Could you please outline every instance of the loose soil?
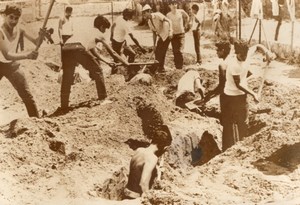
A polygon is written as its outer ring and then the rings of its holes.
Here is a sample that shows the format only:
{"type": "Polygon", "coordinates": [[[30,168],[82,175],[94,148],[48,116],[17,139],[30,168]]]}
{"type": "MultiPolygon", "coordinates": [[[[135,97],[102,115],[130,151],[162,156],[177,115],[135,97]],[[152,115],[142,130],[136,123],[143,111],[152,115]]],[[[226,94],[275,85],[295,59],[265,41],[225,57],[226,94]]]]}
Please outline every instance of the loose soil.
{"type": "MultiPolygon", "coordinates": [[[[167,205],[224,204],[300,204],[300,169],[299,148],[300,138],[299,81],[288,78],[288,73],[298,69],[275,61],[271,63],[267,77],[269,83],[264,86],[261,101],[256,105],[250,96],[250,118],[249,128],[251,135],[223,153],[215,155],[221,147],[221,137],[222,127],[216,117],[209,117],[208,110],[216,115],[219,110],[218,99],[212,100],[207,106],[207,111],[201,115],[174,106],[174,94],[178,80],[184,71],[174,69],[172,51],[168,50],[166,74],[155,75],[151,86],[127,83],[122,74],[108,75],[110,69],[104,66],[109,102],[97,102],[95,85],[93,81],[84,80],[73,85],[70,100],[73,109],[68,114],[58,116],[53,114],[60,103],[60,85],[57,81],[59,73],[52,70],[45,62],[59,58],[56,47],[44,44],[40,51],[40,57],[37,61],[24,60],[21,65],[28,78],[33,94],[44,117],[39,119],[27,117],[24,106],[10,83],[4,77],[0,82],[1,91],[0,164],[0,204],[101,204],[105,205],[116,204],[163,204],[167,205]],[[173,137],[172,145],[166,154],[161,181],[156,182],[153,189],[137,200],[120,201],[120,195],[126,182],[130,158],[136,148],[147,145],[150,141],[143,135],[142,122],[136,111],[135,97],[143,98],[147,103],[152,103],[160,113],[164,121],[169,127],[173,137]],[[200,156],[207,158],[203,161],[192,165],[192,161],[200,156]],[[215,148],[209,151],[208,143],[215,148]],[[259,114],[258,110],[268,110],[259,114]],[[204,156],[208,152],[211,156],[204,156]]],[[[208,90],[212,89],[218,81],[217,64],[218,60],[212,46],[208,43],[202,50],[204,62],[200,73],[208,90]]],[[[258,88],[261,81],[261,57],[258,53],[252,65],[257,71],[250,84],[250,88],[258,88]]],[[[144,45],[149,44],[150,32],[139,29],[138,35],[144,45]]],[[[195,56],[185,53],[186,66],[193,66],[195,56]]],[[[139,57],[147,60],[151,53],[139,57]]]]}

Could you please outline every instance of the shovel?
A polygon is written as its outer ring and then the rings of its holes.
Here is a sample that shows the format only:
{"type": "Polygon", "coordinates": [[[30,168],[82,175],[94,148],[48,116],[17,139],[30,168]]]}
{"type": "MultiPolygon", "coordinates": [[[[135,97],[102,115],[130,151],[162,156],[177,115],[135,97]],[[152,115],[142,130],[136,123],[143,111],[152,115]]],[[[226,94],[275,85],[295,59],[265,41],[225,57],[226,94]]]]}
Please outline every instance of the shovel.
{"type": "MultiPolygon", "coordinates": [[[[154,48],[148,60],[149,62],[151,60],[155,53],[155,52],[154,48]]],[[[146,69],[147,65],[142,66],[144,67],[138,72],[140,73],[144,73],[145,69],[146,69]]],[[[158,40],[157,41],[158,37],[157,36],[155,43],[155,48],[156,48],[158,40]]]]}
{"type": "Polygon", "coordinates": [[[203,101],[202,103],[202,98],[200,98],[202,97],[198,98],[192,101],[186,103],[185,105],[190,111],[195,110],[197,110],[201,112],[200,108],[199,107],[205,104],[204,103],[203,101]]]}
{"type": "MultiPolygon", "coordinates": [[[[47,13],[44,20],[43,25],[41,29],[42,30],[44,30],[46,27],[48,20],[50,16],[51,11],[53,7],[55,0],[51,0],[50,3],[47,13]]],[[[37,47],[36,45],[35,51],[38,51],[43,41],[43,38],[39,38],[38,40],[37,47]]]]}

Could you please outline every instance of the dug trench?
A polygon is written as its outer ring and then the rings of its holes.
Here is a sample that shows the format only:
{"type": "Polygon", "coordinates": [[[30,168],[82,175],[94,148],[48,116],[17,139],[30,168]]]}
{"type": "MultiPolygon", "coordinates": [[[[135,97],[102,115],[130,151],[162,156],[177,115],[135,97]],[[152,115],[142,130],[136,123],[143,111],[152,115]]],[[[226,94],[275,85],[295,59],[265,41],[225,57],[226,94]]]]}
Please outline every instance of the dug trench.
{"type": "MultiPolygon", "coordinates": [[[[264,87],[262,100],[259,104],[259,110],[265,110],[269,112],[250,112],[249,135],[244,141],[238,143],[224,153],[220,153],[222,128],[216,116],[219,111],[218,99],[207,104],[207,109],[214,111],[215,117],[202,115],[174,106],[174,94],[177,82],[185,71],[179,70],[169,70],[163,75],[154,75],[152,86],[126,83],[123,75],[105,76],[110,103],[98,103],[93,99],[96,95],[94,82],[80,82],[73,85],[71,96],[71,105],[75,108],[65,115],[52,115],[59,104],[59,85],[57,81],[57,73],[41,62],[25,61],[22,66],[32,68],[23,70],[31,79],[30,84],[40,106],[48,109],[44,118],[20,118],[0,127],[1,138],[0,167],[1,172],[10,174],[13,180],[2,180],[7,192],[20,194],[15,195],[7,194],[6,198],[18,204],[25,204],[34,200],[41,204],[47,200],[53,200],[58,193],[65,198],[103,198],[118,200],[126,183],[130,158],[136,148],[147,146],[150,141],[145,136],[142,121],[136,109],[136,96],[153,105],[169,128],[173,137],[173,142],[165,156],[162,179],[156,183],[148,195],[142,200],[151,204],[199,204],[199,196],[203,200],[201,204],[229,204],[228,199],[240,202],[238,197],[245,199],[248,194],[252,194],[251,203],[271,199],[272,188],[283,195],[288,195],[291,187],[278,185],[274,182],[259,178],[258,170],[269,170],[270,173],[279,166],[295,181],[300,181],[294,170],[299,166],[299,158],[282,158],[291,148],[296,156],[299,140],[299,99],[298,88],[283,85],[276,82],[264,87]],[[238,165],[246,169],[235,174],[231,168],[238,165]],[[230,197],[221,198],[218,188],[230,197]],[[196,191],[189,188],[197,187],[196,191]],[[249,174],[249,169],[254,172],[249,174]],[[255,167],[250,166],[253,162],[255,167]]],[[[24,109],[17,95],[9,83],[3,79],[0,83],[6,91],[2,96],[10,110],[18,111],[24,109]]],[[[214,88],[218,80],[218,72],[204,69],[199,72],[206,83],[207,90],[214,88]]],[[[254,88],[259,86],[259,79],[251,81],[250,86],[254,88]]],[[[172,59],[169,51],[167,58],[167,65],[172,68],[172,59]]],[[[256,104],[249,98],[250,110],[256,104]]],[[[188,54],[186,59],[193,59],[188,54]]],[[[292,187],[297,192],[297,187],[292,187]]]]}
{"type": "MultiPolygon", "coordinates": [[[[200,113],[194,113],[187,110],[176,107],[170,112],[175,113],[179,112],[184,114],[184,120],[175,120],[169,125],[172,132],[173,140],[172,145],[164,157],[167,163],[165,169],[168,173],[162,173],[162,182],[172,180],[173,175],[184,175],[185,170],[190,170],[197,166],[202,166],[221,153],[221,132],[222,128],[219,123],[220,111],[217,103],[211,103],[200,113]],[[214,129],[214,134],[210,134],[211,124],[214,129]],[[184,123],[185,120],[190,122],[184,123]]],[[[98,196],[104,198],[111,200],[122,200],[123,192],[127,182],[128,170],[128,166],[115,171],[112,176],[105,180],[103,184],[95,184],[92,192],[98,196]]],[[[250,110],[248,126],[248,133],[249,137],[259,135],[261,131],[268,126],[266,120],[271,118],[271,110],[268,103],[260,103],[259,109],[254,110],[250,110]]],[[[167,99],[173,101],[176,90],[176,86],[171,82],[178,82],[179,78],[182,74],[181,70],[170,75],[160,76],[154,76],[156,82],[163,88],[161,90],[167,99]]],[[[217,72],[203,69],[200,72],[206,83],[208,90],[215,87],[217,83],[217,72]]],[[[140,147],[147,147],[150,143],[149,141],[132,139],[129,139],[125,142],[133,151],[140,147]]],[[[163,188],[158,180],[153,186],[154,190],[159,190],[163,188]]],[[[252,88],[258,86],[259,81],[252,81],[252,88]]],[[[269,84],[266,92],[271,92],[273,84],[269,84]]],[[[160,113],[156,115],[155,120],[162,121],[160,113]]],[[[147,124],[152,120],[151,116],[156,114],[149,114],[147,124]]],[[[142,122],[142,128],[146,137],[145,129],[142,122]]],[[[151,204],[159,202],[157,201],[152,201],[151,204]]],[[[252,100],[250,103],[255,104],[252,100]]],[[[274,96],[266,96],[271,98],[274,96]]]]}

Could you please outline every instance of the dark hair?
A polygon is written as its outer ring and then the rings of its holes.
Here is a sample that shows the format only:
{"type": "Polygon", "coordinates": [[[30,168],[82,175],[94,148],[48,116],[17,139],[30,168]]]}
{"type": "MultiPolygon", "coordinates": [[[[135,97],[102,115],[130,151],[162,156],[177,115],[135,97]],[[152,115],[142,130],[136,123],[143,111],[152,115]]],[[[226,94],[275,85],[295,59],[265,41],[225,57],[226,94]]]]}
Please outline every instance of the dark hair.
{"type": "Polygon", "coordinates": [[[234,46],[235,52],[236,54],[243,53],[247,53],[249,48],[248,42],[244,40],[237,40],[234,42],[234,46]]]}
{"type": "Polygon", "coordinates": [[[68,6],[65,8],[65,12],[72,12],[73,10],[74,9],[70,6],[68,6]]]}
{"type": "Polygon", "coordinates": [[[219,41],[214,45],[216,46],[218,50],[224,50],[224,55],[226,55],[226,56],[230,53],[231,47],[231,45],[229,41],[219,41]]]}
{"type": "Polygon", "coordinates": [[[4,11],[3,12],[5,15],[16,14],[14,15],[21,16],[22,10],[20,6],[14,4],[12,5],[6,5],[6,7],[4,11]]]}
{"type": "Polygon", "coordinates": [[[168,0],[168,4],[178,4],[179,3],[178,0],[168,0]]]}
{"type": "Polygon", "coordinates": [[[162,149],[167,146],[171,145],[172,139],[172,137],[169,129],[167,125],[158,125],[155,131],[155,135],[154,135],[152,140],[152,144],[156,144],[158,147],[158,148],[162,149]]]}
{"type": "Polygon", "coordinates": [[[198,12],[199,10],[199,6],[197,4],[193,4],[191,8],[193,9],[191,10],[194,10],[198,12]]]}
{"type": "Polygon", "coordinates": [[[109,27],[110,29],[110,25],[111,25],[107,18],[101,15],[98,15],[94,20],[94,27],[99,29],[101,26],[105,26],[103,27],[108,29],[109,27]]]}
{"type": "Polygon", "coordinates": [[[131,9],[126,8],[125,10],[124,8],[122,15],[123,13],[123,18],[124,16],[131,17],[132,17],[134,13],[135,12],[131,9]]]}

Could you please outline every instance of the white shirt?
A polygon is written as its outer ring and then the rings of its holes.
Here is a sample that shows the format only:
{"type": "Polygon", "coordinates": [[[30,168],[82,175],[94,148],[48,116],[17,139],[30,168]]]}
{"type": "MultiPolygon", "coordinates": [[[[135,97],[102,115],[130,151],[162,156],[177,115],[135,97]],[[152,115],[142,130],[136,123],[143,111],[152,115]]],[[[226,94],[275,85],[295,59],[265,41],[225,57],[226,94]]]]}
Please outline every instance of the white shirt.
{"type": "Polygon", "coordinates": [[[183,94],[185,92],[190,92],[195,94],[195,88],[196,88],[200,87],[196,85],[196,79],[199,79],[200,81],[200,76],[198,72],[194,70],[189,70],[181,77],[178,83],[176,95],[176,98],[183,94]]]}
{"type": "Polygon", "coordinates": [[[279,7],[278,0],[271,0],[272,6],[272,15],[274,16],[278,16],[279,14],[279,7]]]}
{"type": "Polygon", "coordinates": [[[98,29],[94,28],[93,31],[90,32],[90,39],[86,44],[85,46],[86,50],[89,50],[96,47],[100,50],[102,50],[103,45],[101,44],[103,43],[97,41],[100,40],[104,40],[105,38],[104,39],[104,34],[100,31],[98,29]]]}
{"type": "Polygon", "coordinates": [[[171,12],[170,12],[166,15],[171,21],[172,22],[173,34],[180,34],[185,33],[185,31],[183,23],[183,13],[185,13],[185,11],[181,9],[176,9],[176,13],[174,14],[171,12]]]}
{"type": "Polygon", "coordinates": [[[263,8],[261,0],[253,0],[252,3],[250,14],[251,17],[253,18],[257,18],[262,19],[263,17],[263,8]]]}
{"type": "MultiPolygon", "coordinates": [[[[2,28],[3,27],[0,27],[0,31],[4,37],[4,43],[9,50],[7,51],[11,53],[16,53],[16,50],[17,46],[20,36],[20,28],[18,27],[15,28],[17,33],[15,39],[13,41],[9,41],[5,33],[2,28]]],[[[12,62],[11,60],[7,60],[3,55],[1,51],[0,52],[0,62],[4,63],[8,63],[12,62]]]]}
{"type": "Polygon", "coordinates": [[[170,26],[168,22],[164,20],[166,18],[163,14],[159,12],[156,12],[151,14],[152,22],[149,18],[148,23],[148,24],[151,30],[157,33],[163,41],[165,41],[169,35],[169,30],[173,31],[172,30],[172,28],[170,28],[170,26]]]}
{"type": "Polygon", "coordinates": [[[61,35],[72,35],[73,33],[73,22],[71,18],[71,16],[68,20],[66,17],[64,17],[60,20],[62,21],[62,28],[61,35]]]}
{"type": "Polygon", "coordinates": [[[193,15],[192,20],[192,28],[190,29],[195,30],[196,30],[198,26],[199,22],[201,24],[203,20],[202,17],[201,15],[200,17],[200,13],[198,10],[197,14],[193,15]]]}
{"type": "Polygon", "coordinates": [[[247,81],[248,65],[246,62],[242,62],[237,60],[237,58],[236,58],[230,62],[226,70],[226,81],[224,91],[225,94],[231,96],[236,96],[245,94],[245,92],[244,92],[237,87],[234,81],[233,75],[234,76],[239,75],[240,77],[240,83],[245,85],[246,87],[247,85],[247,81]]]}
{"type": "Polygon", "coordinates": [[[127,34],[132,33],[132,32],[129,26],[127,21],[122,17],[124,16],[120,16],[116,18],[115,24],[116,24],[114,29],[113,38],[116,41],[121,43],[121,42],[125,41],[127,34]]]}

